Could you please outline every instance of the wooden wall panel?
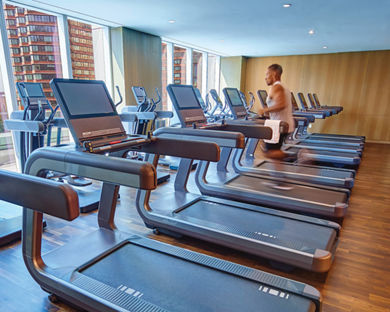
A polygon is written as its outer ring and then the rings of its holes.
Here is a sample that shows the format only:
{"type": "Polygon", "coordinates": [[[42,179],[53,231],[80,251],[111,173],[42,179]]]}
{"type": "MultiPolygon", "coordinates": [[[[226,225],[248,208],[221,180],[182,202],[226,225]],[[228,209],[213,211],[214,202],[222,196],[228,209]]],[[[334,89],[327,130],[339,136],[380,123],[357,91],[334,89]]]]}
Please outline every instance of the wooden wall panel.
{"type": "Polygon", "coordinates": [[[318,93],[322,104],[335,105],[341,105],[345,108],[341,114],[323,121],[316,121],[312,130],[316,132],[364,135],[371,141],[390,142],[390,50],[379,51],[310,55],[252,58],[247,60],[245,90],[254,92],[260,89],[268,89],[264,80],[264,75],[267,67],[274,62],[282,65],[284,70],[282,80],[294,93],[303,92],[305,96],[309,92],[318,93]]]}
{"type": "Polygon", "coordinates": [[[125,105],[137,105],[131,90],[131,86],[144,86],[150,97],[152,96],[156,87],[161,91],[162,83],[161,72],[162,68],[161,51],[161,38],[157,36],[152,35],[124,27],[119,27],[111,30],[112,53],[113,67],[113,77],[114,85],[119,85],[123,96],[125,105]]]}

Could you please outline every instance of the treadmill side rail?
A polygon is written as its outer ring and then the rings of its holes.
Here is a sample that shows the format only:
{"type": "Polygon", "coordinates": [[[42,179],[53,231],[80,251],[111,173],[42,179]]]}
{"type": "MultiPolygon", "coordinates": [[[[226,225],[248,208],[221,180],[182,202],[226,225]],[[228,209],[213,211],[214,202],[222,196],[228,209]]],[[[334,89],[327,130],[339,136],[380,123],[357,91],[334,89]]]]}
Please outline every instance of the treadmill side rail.
{"type": "Polygon", "coordinates": [[[41,170],[52,170],[70,174],[73,174],[105,182],[125,186],[151,190],[156,188],[156,171],[153,165],[147,162],[143,162],[120,158],[86,153],[64,148],[45,147],[33,152],[26,163],[25,170],[27,174],[36,175],[40,175],[41,170]],[[80,167],[84,170],[79,171],[80,167]]]}

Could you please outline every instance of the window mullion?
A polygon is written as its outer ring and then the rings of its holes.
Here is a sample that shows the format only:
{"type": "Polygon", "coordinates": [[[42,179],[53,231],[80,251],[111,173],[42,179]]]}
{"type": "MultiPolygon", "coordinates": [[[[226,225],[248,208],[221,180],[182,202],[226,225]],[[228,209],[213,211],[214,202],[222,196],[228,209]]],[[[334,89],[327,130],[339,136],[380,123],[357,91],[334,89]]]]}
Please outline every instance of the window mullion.
{"type": "Polygon", "coordinates": [[[71,53],[69,35],[68,23],[67,18],[69,18],[65,15],[58,15],[57,20],[59,40],[61,59],[62,69],[64,78],[73,78],[72,68],[71,53]]]}

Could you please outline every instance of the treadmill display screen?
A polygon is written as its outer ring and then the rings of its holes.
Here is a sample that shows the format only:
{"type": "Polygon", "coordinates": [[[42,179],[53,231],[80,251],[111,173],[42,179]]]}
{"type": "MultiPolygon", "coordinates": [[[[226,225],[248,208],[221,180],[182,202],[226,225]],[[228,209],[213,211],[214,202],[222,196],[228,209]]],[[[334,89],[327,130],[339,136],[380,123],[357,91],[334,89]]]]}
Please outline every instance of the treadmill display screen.
{"type": "Polygon", "coordinates": [[[71,116],[98,115],[114,114],[115,111],[110,98],[105,88],[103,83],[88,83],[66,82],[57,82],[56,85],[62,96],[65,105],[68,111],[71,116]]]}
{"type": "Polygon", "coordinates": [[[179,109],[200,109],[201,107],[192,86],[172,86],[171,88],[174,95],[176,99],[179,109]]]}
{"type": "Polygon", "coordinates": [[[32,97],[45,97],[45,95],[43,91],[42,86],[40,83],[23,83],[25,87],[25,91],[27,92],[27,96],[31,98],[32,97]]]}
{"type": "Polygon", "coordinates": [[[291,101],[294,109],[299,110],[299,108],[296,101],[294,94],[291,92],[291,101]]]}
{"type": "Polygon", "coordinates": [[[266,105],[266,101],[267,97],[266,91],[262,90],[260,90],[260,93],[259,91],[263,105],[266,105]]]}
{"type": "Polygon", "coordinates": [[[229,89],[228,88],[227,93],[230,99],[232,105],[235,106],[243,106],[243,104],[241,98],[237,89],[229,89]]]}
{"type": "Polygon", "coordinates": [[[198,99],[199,103],[203,106],[205,106],[205,104],[203,100],[202,96],[198,88],[194,88],[194,90],[198,99]]]}

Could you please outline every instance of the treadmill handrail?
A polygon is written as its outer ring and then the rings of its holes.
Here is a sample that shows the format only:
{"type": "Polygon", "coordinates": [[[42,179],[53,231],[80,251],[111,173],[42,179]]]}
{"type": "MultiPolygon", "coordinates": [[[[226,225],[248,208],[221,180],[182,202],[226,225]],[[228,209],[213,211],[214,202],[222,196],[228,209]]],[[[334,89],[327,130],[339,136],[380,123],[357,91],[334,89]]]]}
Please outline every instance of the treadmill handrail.
{"type": "Polygon", "coordinates": [[[266,127],[262,125],[250,124],[245,124],[229,123],[229,121],[226,121],[225,126],[225,131],[241,132],[242,133],[248,138],[267,139],[271,139],[272,137],[272,130],[270,127],[266,127]]]}
{"type": "Polygon", "coordinates": [[[25,174],[0,170],[0,198],[5,201],[56,217],[69,221],[73,220],[79,216],[79,207],[78,196],[76,192],[73,188],[66,184],[47,179],[42,178],[25,174]]]}
{"type": "Polygon", "coordinates": [[[43,122],[39,121],[16,120],[7,119],[9,120],[4,120],[4,126],[6,130],[12,131],[16,131],[34,133],[40,133],[44,131],[45,130],[45,126],[43,122]]]}
{"type": "Polygon", "coordinates": [[[194,141],[208,142],[212,142],[217,144],[221,147],[244,148],[245,144],[245,136],[241,133],[226,131],[209,130],[201,129],[179,128],[163,127],[165,128],[160,128],[154,131],[153,135],[160,137],[174,137],[178,136],[182,139],[186,139],[194,141]]]}
{"type": "Polygon", "coordinates": [[[136,150],[142,152],[151,154],[166,155],[176,157],[188,158],[192,159],[205,160],[215,162],[219,161],[220,157],[220,148],[216,143],[212,142],[206,142],[202,141],[192,140],[192,136],[188,139],[178,135],[172,135],[171,133],[170,137],[163,137],[153,138],[150,144],[141,146],[136,150]]]}
{"type": "Polygon", "coordinates": [[[33,175],[39,175],[44,170],[52,170],[65,173],[79,175],[89,178],[109,183],[149,190],[155,189],[157,185],[156,180],[156,170],[153,165],[147,162],[137,161],[118,157],[106,156],[77,151],[68,148],[46,147],[37,150],[32,153],[26,162],[25,173],[33,175]],[[82,172],[78,169],[82,166],[82,172]]]}

